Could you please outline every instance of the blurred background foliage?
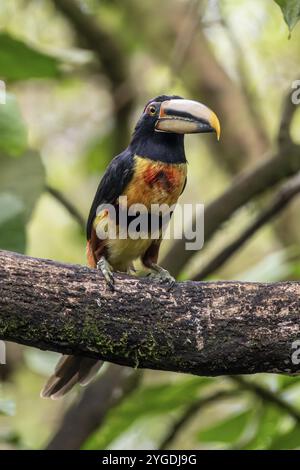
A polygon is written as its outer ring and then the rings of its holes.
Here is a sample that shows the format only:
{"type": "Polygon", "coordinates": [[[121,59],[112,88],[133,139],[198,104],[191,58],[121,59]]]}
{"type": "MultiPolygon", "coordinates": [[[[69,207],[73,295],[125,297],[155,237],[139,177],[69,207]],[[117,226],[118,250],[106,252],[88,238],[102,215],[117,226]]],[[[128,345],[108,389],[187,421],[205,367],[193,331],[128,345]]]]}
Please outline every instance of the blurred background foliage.
{"type": "MultiPolygon", "coordinates": [[[[71,263],[85,264],[84,221],[101,175],[112,157],[127,145],[132,128],[147,99],[162,93],[176,94],[203,101],[220,115],[224,134],[218,147],[208,136],[193,136],[185,139],[189,164],[188,184],[181,202],[211,202],[235,182],[237,173],[251,170],[276,153],[278,145],[277,133],[282,114],[282,103],[294,80],[299,79],[300,28],[297,24],[300,14],[299,0],[168,0],[161,2],[153,0],[4,0],[0,2],[0,78],[6,86],[6,104],[0,104],[0,248],[71,263]]],[[[57,360],[57,355],[7,343],[7,365],[0,367],[0,449],[40,448],[131,449],[145,448],[202,449],[284,449],[300,447],[300,382],[299,378],[262,374],[250,377],[199,378],[164,372],[144,371],[142,375],[134,371],[121,380],[120,366],[107,366],[89,390],[76,389],[63,400],[55,402],[39,399],[39,390],[57,360]],[[106,397],[102,394],[104,383],[112,388],[106,397]]],[[[266,281],[300,279],[299,199],[295,198],[274,220],[266,220],[260,229],[222,265],[211,271],[209,278],[266,281]]],[[[249,198],[217,232],[211,242],[182,265],[178,275],[182,278],[193,277],[270,203],[277,189],[265,182],[255,198],[249,198]]],[[[293,142],[300,144],[300,113],[296,111],[291,127],[293,142]]],[[[276,184],[300,170],[300,166],[276,176],[276,184]]],[[[163,255],[172,254],[172,242],[164,242],[163,255]]]]}

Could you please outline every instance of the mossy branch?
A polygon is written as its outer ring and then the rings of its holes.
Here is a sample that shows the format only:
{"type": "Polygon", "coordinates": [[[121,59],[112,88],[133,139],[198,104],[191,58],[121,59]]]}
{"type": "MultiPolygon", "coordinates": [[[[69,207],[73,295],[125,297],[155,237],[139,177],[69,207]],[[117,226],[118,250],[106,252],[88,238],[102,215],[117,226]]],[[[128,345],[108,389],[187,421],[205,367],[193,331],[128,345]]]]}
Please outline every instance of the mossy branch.
{"type": "Polygon", "coordinates": [[[162,286],[147,280],[121,275],[116,275],[116,292],[107,291],[101,275],[95,270],[79,266],[62,264],[47,260],[36,259],[0,250],[0,338],[44,349],[67,353],[98,357],[104,360],[134,367],[158,369],[205,375],[239,374],[265,372],[298,373],[300,366],[292,363],[293,342],[300,339],[300,282],[283,282],[270,284],[231,282],[180,282],[169,292],[162,286]]]}

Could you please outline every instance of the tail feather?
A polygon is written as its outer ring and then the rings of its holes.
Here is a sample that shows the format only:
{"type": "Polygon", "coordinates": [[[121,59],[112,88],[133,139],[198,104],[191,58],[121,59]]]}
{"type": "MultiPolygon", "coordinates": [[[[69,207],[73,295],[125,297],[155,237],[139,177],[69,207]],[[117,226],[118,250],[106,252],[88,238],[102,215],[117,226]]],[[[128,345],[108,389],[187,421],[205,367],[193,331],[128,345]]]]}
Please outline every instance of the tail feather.
{"type": "Polygon", "coordinates": [[[78,356],[62,356],[56,365],[54,373],[48,380],[41,392],[41,397],[56,399],[61,397],[67,393],[76,383],[80,383],[82,385],[87,385],[97,372],[104,362],[95,359],[78,356]]]}
{"type": "Polygon", "coordinates": [[[98,361],[100,360],[92,361],[94,361],[87,364],[86,364],[82,367],[81,368],[78,375],[78,381],[82,386],[86,386],[94,377],[97,373],[100,368],[103,364],[103,361],[98,361]]]}

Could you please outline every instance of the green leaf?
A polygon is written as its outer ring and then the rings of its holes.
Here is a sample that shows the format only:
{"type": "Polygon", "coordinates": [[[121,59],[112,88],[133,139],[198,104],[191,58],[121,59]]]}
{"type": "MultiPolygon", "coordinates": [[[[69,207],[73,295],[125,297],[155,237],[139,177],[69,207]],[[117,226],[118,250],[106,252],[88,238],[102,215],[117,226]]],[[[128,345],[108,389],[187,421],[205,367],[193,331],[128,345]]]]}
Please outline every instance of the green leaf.
{"type": "Polygon", "coordinates": [[[26,242],[24,207],[23,201],[18,197],[11,193],[4,193],[0,193],[0,248],[12,251],[25,252],[26,242]]]}
{"type": "Polygon", "coordinates": [[[18,215],[23,212],[24,208],[23,202],[20,199],[20,198],[10,193],[6,193],[2,192],[4,193],[0,193],[0,223],[1,225],[5,223],[11,219],[16,217],[18,215]]]}
{"type": "Polygon", "coordinates": [[[200,431],[197,436],[200,442],[220,442],[224,443],[233,444],[240,436],[249,422],[253,414],[253,410],[247,410],[224,419],[223,421],[213,426],[208,429],[200,431]]]}
{"type": "Polygon", "coordinates": [[[24,152],[27,146],[27,131],[26,126],[21,114],[16,98],[7,92],[5,103],[0,104],[0,150],[14,156],[19,156],[23,152],[24,152]]]}
{"type": "Polygon", "coordinates": [[[0,249],[4,249],[14,251],[25,252],[26,244],[26,225],[30,218],[36,202],[43,190],[45,185],[45,176],[44,169],[39,154],[33,151],[29,151],[18,159],[10,158],[8,155],[0,154],[0,249]]]}
{"type": "Polygon", "coordinates": [[[93,140],[89,145],[83,160],[84,167],[88,170],[89,173],[93,173],[98,175],[104,172],[113,155],[114,141],[115,136],[112,132],[93,140]]]}
{"type": "Polygon", "coordinates": [[[56,58],[39,51],[20,40],[13,37],[6,33],[2,32],[0,35],[0,78],[3,80],[22,80],[32,78],[58,77],[60,73],[59,66],[59,62],[56,58]]]}
{"type": "Polygon", "coordinates": [[[274,1],[278,4],[282,11],[283,15],[285,21],[288,26],[290,33],[300,18],[300,4],[299,0],[276,0],[274,1]]]}
{"type": "Polygon", "coordinates": [[[278,375],[278,384],[281,391],[286,389],[290,387],[290,386],[294,386],[300,383],[300,377],[298,376],[292,376],[278,375]]]}
{"type": "Polygon", "coordinates": [[[276,450],[288,450],[293,449],[300,448],[300,426],[296,425],[293,429],[286,433],[280,436],[273,440],[272,444],[269,448],[269,449],[276,450]]]}
{"type": "Polygon", "coordinates": [[[125,401],[111,411],[108,416],[106,421],[99,431],[92,435],[82,448],[86,449],[105,449],[109,444],[123,433],[137,420],[145,416],[165,414],[187,405],[197,398],[199,392],[202,387],[212,383],[213,379],[203,378],[194,378],[186,380],[181,380],[177,383],[159,385],[145,388],[141,388],[136,391],[125,401]]]}
{"type": "Polygon", "coordinates": [[[269,448],[270,445],[274,436],[278,435],[279,431],[279,427],[285,414],[277,408],[270,406],[264,406],[257,426],[255,434],[252,440],[248,442],[244,449],[253,450],[260,450],[269,448]]]}

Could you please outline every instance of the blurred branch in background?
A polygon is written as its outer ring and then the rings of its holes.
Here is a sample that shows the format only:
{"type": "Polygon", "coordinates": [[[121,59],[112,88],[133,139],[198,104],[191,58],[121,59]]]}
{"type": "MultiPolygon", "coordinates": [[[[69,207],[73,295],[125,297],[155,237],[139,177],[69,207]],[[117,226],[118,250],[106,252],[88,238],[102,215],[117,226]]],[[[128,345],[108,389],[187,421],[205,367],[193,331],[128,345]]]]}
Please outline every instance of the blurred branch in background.
{"type": "Polygon", "coordinates": [[[180,70],[184,63],[188,52],[194,39],[196,33],[200,26],[205,8],[205,2],[198,0],[189,0],[184,17],[176,38],[171,54],[170,63],[170,70],[172,75],[170,87],[172,87],[177,79],[180,70]]]}
{"type": "Polygon", "coordinates": [[[234,388],[218,391],[217,391],[210,395],[202,397],[189,405],[186,409],[170,428],[168,432],[160,445],[160,449],[167,449],[178,437],[184,430],[185,427],[196,417],[198,412],[208,405],[221,401],[225,399],[230,399],[235,397],[242,396],[243,392],[249,392],[256,397],[261,399],[264,403],[273,405],[290,416],[299,426],[300,422],[300,410],[292,405],[278,394],[254,381],[251,381],[241,376],[233,376],[229,379],[237,386],[234,388]]]}
{"type": "MultiPolygon", "coordinates": [[[[293,143],[286,129],[290,127],[293,116],[296,109],[295,105],[290,106],[291,97],[289,93],[284,102],[284,109],[280,124],[278,135],[281,136],[279,140],[280,144],[276,153],[252,169],[239,175],[228,189],[206,207],[205,212],[204,241],[207,243],[221,226],[226,221],[231,217],[236,210],[254,198],[272,187],[284,179],[297,173],[300,169],[300,146],[293,143]],[[287,137],[283,139],[283,134],[287,137]]],[[[186,241],[183,234],[181,239],[176,240],[162,262],[176,277],[194,254],[194,252],[185,250],[184,247],[186,241]]]]}
{"type": "MultiPolygon", "coordinates": [[[[265,153],[270,145],[264,130],[259,127],[259,123],[254,120],[243,91],[227,74],[212,52],[211,47],[203,31],[199,29],[186,59],[186,67],[182,69],[180,76],[194,98],[200,98],[213,109],[218,110],[218,114],[222,127],[222,137],[219,143],[209,141],[213,154],[221,166],[231,173],[236,173],[247,165],[258,161],[258,156],[265,153]],[[190,73],[191,69],[198,72],[190,73]]],[[[174,25],[179,25],[176,19],[174,25]]]]}
{"type": "Polygon", "coordinates": [[[236,33],[231,26],[224,11],[224,2],[219,2],[217,6],[220,17],[219,23],[223,27],[227,37],[230,42],[232,52],[234,56],[235,66],[239,81],[239,86],[241,87],[241,91],[246,99],[249,112],[252,116],[252,123],[256,125],[257,132],[263,142],[270,144],[266,128],[261,115],[258,109],[257,103],[259,99],[254,90],[250,89],[251,68],[247,61],[247,53],[243,49],[238,38],[236,37],[236,33]]]}
{"type": "Polygon", "coordinates": [[[269,222],[285,208],[300,192],[300,174],[298,173],[295,177],[291,178],[287,183],[282,186],[275,196],[270,204],[266,208],[261,211],[254,221],[250,223],[248,227],[232,242],[230,243],[218,253],[203,267],[200,270],[197,274],[193,276],[193,280],[198,281],[203,279],[212,274],[229,260],[231,256],[237,252],[259,229],[269,222]]]}
{"type": "Polygon", "coordinates": [[[129,128],[129,118],[134,102],[135,93],[132,87],[129,72],[129,65],[126,54],[123,53],[120,42],[116,41],[113,35],[108,32],[99,20],[95,20],[92,14],[87,13],[79,4],[76,0],[52,0],[56,7],[67,19],[81,40],[83,39],[87,47],[94,53],[99,65],[99,70],[109,79],[111,86],[111,94],[113,101],[113,109],[115,116],[115,127],[117,138],[113,140],[115,145],[112,156],[127,146],[128,142],[129,128]]]}
{"type": "Polygon", "coordinates": [[[210,139],[209,144],[212,150],[212,157],[217,159],[218,164],[231,173],[235,173],[250,163],[256,162],[269,148],[269,140],[264,129],[260,127],[259,123],[253,116],[242,88],[230,78],[216,57],[202,28],[208,25],[201,22],[202,9],[203,1],[190,2],[188,9],[186,2],[172,2],[172,9],[169,2],[164,2],[161,13],[165,19],[165,23],[161,25],[160,34],[157,34],[157,29],[151,27],[151,22],[147,22],[148,12],[144,3],[138,3],[133,0],[118,0],[118,5],[125,13],[128,24],[139,34],[142,21],[143,37],[146,42],[146,47],[165,65],[169,65],[173,73],[172,83],[175,79],[180,79],[193,99],[202,100],[213,109],[217,110],[222,126],[222,138],[218,144],[210,139]],[[173,51],[170,59],[170,49],[173,51]],[[165,7],[167,12],[163,15],[165,7]]]}
{"type": "Polygon", "coordinates": [[[76,221],[83,232],[85,231],[85,220],[84,218],[73,204],[58,190],[48,185],[46,185],[46,191],[64,207],[67,211],[76,221]]]}
{"type": "MultiPolygon", "coordinates": [[[[226,221],[232,216],[235,211],[257,196],[268,190],[287,177],[292,175],[300,171],[300,146],[293,144],[280,149],[274,155],[252,170],[241,174],[226,191],[207,206],[205,212],[205,219],[204,236],[206,244],[212,238],[215,233],[222,225],[226,221]]],[[[177,239],[161,263],[176,276],[180,273],[184,266],[191,258],[195,252],[184,250],[184,245],[186,241],[183,237],[182,239],[177,239]]]]}
{"type": "Polygon", "coordinates": [[[195,418],[196,414],[208,405],[225,399],[229,399],[234,397],[241,392],[235,389],[231,389],[227,390],[223,390],[215,392],[210,395],[202,397],[196,401],[190,404],[184,412],[180,417],[170,428],[160,445],[160,450],[164,450],[168,448],[177,437],[183,430],[183,429],[191,420],[195,418]]]}
{"type": "Polygon", "coordinates": [[[238,385],[241,389],[249,391],[253,393],[265,401],[272,404],[281,409],[287,413],[300,425],[300,411],[278,395],[279,394],[274,393],[267,388],[253,381],[248,380],[243,377],[239,376],[232,376],[231,380],[238,385]]]}
{"type": "Polygon", "coordinates": [[[59,428],[45,449],[52,450],[72,450],[79,449],[91,433],[95,431],[101,425],[110,409],[118,404],[132,392],[138,385],[141,374],[133,369],[110,364],[102,375],[83,392],[78,402],[76,402],[66,411],[59,428]]]}

